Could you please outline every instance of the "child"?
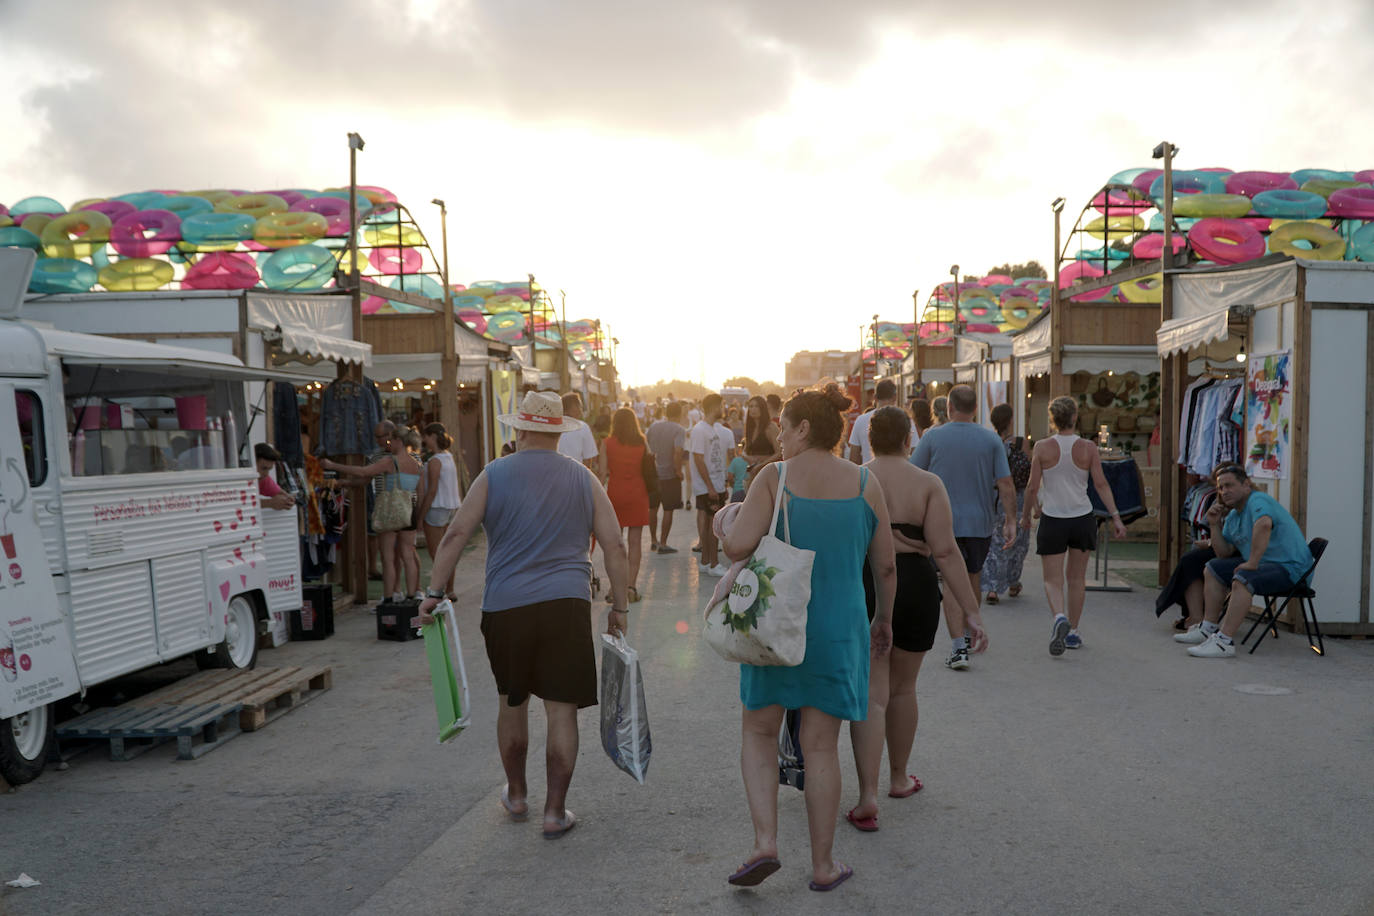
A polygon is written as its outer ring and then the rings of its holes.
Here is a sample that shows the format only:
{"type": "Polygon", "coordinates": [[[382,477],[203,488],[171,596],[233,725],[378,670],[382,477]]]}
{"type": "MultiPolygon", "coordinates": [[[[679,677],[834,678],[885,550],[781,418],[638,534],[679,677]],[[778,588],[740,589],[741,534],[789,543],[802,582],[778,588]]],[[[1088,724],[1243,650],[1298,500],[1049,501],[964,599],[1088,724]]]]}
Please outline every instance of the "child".
{"type": "Polygon", "coordinates": [[[727,467],[727,485],[732,490],[728,502],[743,502],[745,498],[745,491],[748,474],[748,463],[738,449],[727,467]]]}

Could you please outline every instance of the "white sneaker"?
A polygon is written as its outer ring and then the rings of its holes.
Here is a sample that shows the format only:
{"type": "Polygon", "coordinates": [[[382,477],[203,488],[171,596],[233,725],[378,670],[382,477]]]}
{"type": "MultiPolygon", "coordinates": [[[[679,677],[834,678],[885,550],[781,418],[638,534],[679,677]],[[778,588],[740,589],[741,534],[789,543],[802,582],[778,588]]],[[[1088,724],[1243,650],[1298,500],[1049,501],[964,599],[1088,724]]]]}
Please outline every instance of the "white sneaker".
{"type": "Polygon", "coordinates": [[[708,567],[703,569],[704,572],[712,576],[718,577],[722,577],[727,574],[729,567],[728,567],[718,561],[714,566],[708,567]]]}
{"type": "Polygon", "coordinates": [[[1194,657],[1205,658],[1230,658],[1236,655],[1234,641],[1224,642],[1214,634],[1199,645],[1191,646],[1187,649],[1188,654],[1194,657]]]}
{"type": "Polygon", "coordinates": [[[1205,642],[1208,637],[1202,632],[1201,625],[1199,624],[1191,627],[1186,631],[1182,633],[1175,633],[1172,638],[1177,642],[1192,645],[1197,645],[1205,642]]]}

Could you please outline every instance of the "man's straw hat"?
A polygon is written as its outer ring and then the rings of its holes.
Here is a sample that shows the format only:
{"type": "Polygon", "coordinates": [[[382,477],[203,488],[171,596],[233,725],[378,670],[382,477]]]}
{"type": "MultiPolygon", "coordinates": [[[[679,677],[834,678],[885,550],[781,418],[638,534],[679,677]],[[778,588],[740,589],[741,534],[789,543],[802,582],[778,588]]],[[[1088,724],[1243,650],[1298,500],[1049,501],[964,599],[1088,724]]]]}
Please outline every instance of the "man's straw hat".
{"type": "Polygon", "coordinates": [[[517,413],[499,415],[498,420],[504,425],[510,428],[535,432],[559,434],[572,431],[584,425],[582,421],[564,416],[561,398],[554,392],[537,391],[526,394],[517,413]]]}

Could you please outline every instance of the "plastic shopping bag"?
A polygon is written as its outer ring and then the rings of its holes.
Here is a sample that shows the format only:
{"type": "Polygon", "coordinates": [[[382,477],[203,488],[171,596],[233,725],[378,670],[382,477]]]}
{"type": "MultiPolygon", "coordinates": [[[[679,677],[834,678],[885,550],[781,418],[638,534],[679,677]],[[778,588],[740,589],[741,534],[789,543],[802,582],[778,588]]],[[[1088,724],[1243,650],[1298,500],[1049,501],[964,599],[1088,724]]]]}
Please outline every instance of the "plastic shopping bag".
{"type": "Polygon", "coordinates": [[[466,728],[470,719],[469,692],[454,608],[450,601],[444,600],[431,612],[436,621],[421,628],[430,670],[439,727],[438,743],[446,742],[466,728]]]}
{"type": "Polygon", "coordinates": [[[601,710],[601,735],[603,747],[614,764],[643,784],[652,749],[643,683],[636,651],[628,646],[623,636],[602,634],[601,710]]]}

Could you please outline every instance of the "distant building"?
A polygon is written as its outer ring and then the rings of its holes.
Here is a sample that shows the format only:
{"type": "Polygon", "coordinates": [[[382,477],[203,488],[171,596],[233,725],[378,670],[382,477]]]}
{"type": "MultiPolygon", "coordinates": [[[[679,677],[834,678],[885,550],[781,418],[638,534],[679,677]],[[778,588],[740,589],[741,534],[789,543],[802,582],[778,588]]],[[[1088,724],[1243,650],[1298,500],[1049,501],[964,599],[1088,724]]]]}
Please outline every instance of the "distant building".
{"type": "Polygon", "coordinates": [[[789,389],[812,386],[822,379],[830,377],[841,378],[850,374],[857,364],[859,355],[857,351],[829,350],[831,351],[801,351],[796,353],[786,365],[785,374],[785,387],[789,389]]]}

